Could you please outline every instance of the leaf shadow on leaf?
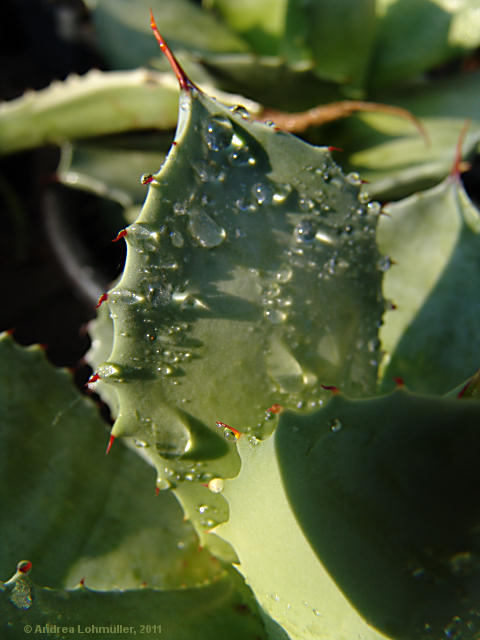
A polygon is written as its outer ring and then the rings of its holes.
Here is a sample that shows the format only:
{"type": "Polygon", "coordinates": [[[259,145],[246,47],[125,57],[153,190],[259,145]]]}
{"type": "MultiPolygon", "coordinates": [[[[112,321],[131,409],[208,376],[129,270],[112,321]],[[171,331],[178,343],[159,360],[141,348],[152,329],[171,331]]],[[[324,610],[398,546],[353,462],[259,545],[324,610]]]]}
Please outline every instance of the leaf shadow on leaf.
{"type": "Polygon", "coordinates": [[[182,456],[182,460],[212,460],[226,455],[228,448],[228,444],[219,433],[214,432],[210,429],[201,421],[197,419],[192,415],[185,411],[178,409],[178,411],[189,428],[192,441],[192,445],[189,451],[182,456]]]}
{"type": "MultiPolygon", "coordinates": [[[[477,601],[480,587],[478,521],[479,513],[475,496],[480,488],[477,467],[480,448],[478,403],[418,396],[402,391],[389,395],[354,403],[338,395],[320,412],[302,417],[292,413],[283,414],[275,436],[277,453],[283,481],[290,505],[306,537],[319,560],[342,591],[367,622],[397,640],[425,639],[425,622],[430,624],[435,637],[440,637],[442,630],[454,616],[467,616],[469,608],[477,601]],[[461,555],[468,559],[468,569],[458,569],[461,555]],[[334,419],[342,426],[339,430],[331,431],[334,419]]],[[[465,634],[464,638],[473,639],[475,635],[465,634]]]]}
{"type": "Polygon", "coordinates": [[[444,394],[474,373],[478,368],[480,360],[480,332],[477,319],[480,302],[480,236],[472,231],[468,226],[464,226],[460,234],[455,248],[436,285],[402,336],[384,373],[381,388],[385,391],[394,387],[394,378],[401,377],[409,387],[421,392],[440,394],[444,394]]]}

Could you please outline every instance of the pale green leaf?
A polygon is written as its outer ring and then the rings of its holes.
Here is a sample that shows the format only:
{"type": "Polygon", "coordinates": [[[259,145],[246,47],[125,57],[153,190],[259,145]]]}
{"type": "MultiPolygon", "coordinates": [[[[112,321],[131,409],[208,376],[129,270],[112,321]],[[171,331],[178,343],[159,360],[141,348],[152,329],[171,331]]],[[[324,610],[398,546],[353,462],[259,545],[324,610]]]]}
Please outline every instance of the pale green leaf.
{"type": "Polygon", "coordinates": [[[208,553],[198,551],[198,541],[190,525],[182,521],[182,513],[173,496],[168,494],[155,495],[155,474],[151,468],[120,443],[106,458],[107,429],[94,404],[76,390],[69,374],[50,365],[41,349],[20,347],[4,333],[0,340],[0,426],[1,520],[0,573],[7,575],[18,559],[27,558],[34,563],[36,580],[50,586],[74,586],[84,577],[88,586],[101,589],[140,587],[144,582],[153,587],[179,587],[182,583],[197,585],[220,574],[221,570],[208,553]]]}
{"type": "Polygon", "coordinates": [[[480,349],[480,336],[477,319],[480,307],[480,214],[468,197],[458,179],[449,178],[434,188],[389,205],[378,229],[378,238],[381,250],[395,261],[384,280],[384,295],[393,301],[397,308],[387,313],[381,332],[382,344],[387,353],[383,374],[385,387],[393,386],[393,377],[402,377],[412,389],[444,394],[478,369],[480,349]]]}

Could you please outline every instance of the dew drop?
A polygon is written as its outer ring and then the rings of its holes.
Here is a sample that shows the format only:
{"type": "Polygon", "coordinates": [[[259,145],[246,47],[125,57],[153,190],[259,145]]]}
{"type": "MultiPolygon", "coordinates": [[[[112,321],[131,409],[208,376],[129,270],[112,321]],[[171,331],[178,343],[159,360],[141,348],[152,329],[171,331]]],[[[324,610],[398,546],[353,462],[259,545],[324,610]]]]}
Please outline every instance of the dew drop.
{"type": "Polygon", "coordinates": [[[206,122],[205,133],[205,138],[208,148],[212,151],[220,151],[228,147],[231,142],[233,134],[233,127],[231,122],[228,118],[221,116],[215,116],[206,122]]]}
{"type": "Polygon", "coordinates": [[[377,267],[380,271],[385,272],[391,267],[391,260],[389,256],[382,256],[377,262],[377,267]]]}
{"type": "Polygon", "coordinates": [[[379,215],[381,208],[381,207],[380,203],[376,201],[372,201],[367,204],[367,213],[370,215],[379,215]]]}
{"type": "Polygon", "coordinates": [[[359,186],[362,184],[361,179],[358,173],[354,172],[352,172],[346,175],[346,181],[350,184],[354,186],[359,186]]]}
{"type": "Polygon", "coordinates": [[[226,231],[214,221],[209,215],[199,208],[195,208],[189,211],[189,220],[188,229],[193,238],[197,241],[200,246],[208,249],[213,248],[219,245],[226,239],[226,231]]]}
{"type": "Polygon", "coordinates": [[[367,212],[367,208],[365,206],[361,205],[354,210],[354,213],[359,216],[365,216],[367,212]]]}
{"type": "Polygon", "coordinates": [[[171,488],[171,484],[166,478],[162,477],[158,477],[156,481],[156,489],[159,491],[163,491],[167,490],[171,488]]]}
{"type": "Polygon", "coordinates": [[[151,421],[151,429],[153,432],[155,440],[155,447],[159,455],[169,459],[175,459],[189,451],[192,445],[191,435],[188,427],[180,416],[172,412],[161,428],[155,423],[151,421]]]}
{"type": "Polygon", "coordinates": [[[275,192],[272,198],[273,203],[278,204],[284,202],[291,192],[292,188],[290,184],[284,183],[286,184],[277,184],[275,188],[275,192]]]}
{"type": "Polygon", "coordinates": [[[185,203],[177,202],[176,201],[173,205],[173,210],[174,214],[180,216],[180,215],[184,215],[187,213],[187,209],[185,203]]]}
{"type": "Polygon", "coordinates": [[[299,199],[298,204],[300,210],[306,212],[310,211],[314,208],[315,204],[313,200],[309,198],[303,198],[303,197],[299,199]]]}
{"type": "Polygon", "coordinates": [[[322,230],[318,229],[315,234],[315,239],[318,241],[328,245],[333,245],[334,241],[330,235],[326,232],[322,230]]]}
{"type": "Polygon", "coordinates": [[[25,579],[21,578],[15,581],[12,591],[9,594],[9,598],[12,604],[16,607],[20,609],[26,610],[30,608],[32,604],[33,600],[30,585],[25,579]]]}
{"type": "Polygon", "coordinates": [[[215,525],[215,521],[213,519],[209,518],[208,518],[201,521],[201,525],[206,528],[210,529],[211,528],[215,525]]]}
{"type": "Polygon", "coordinates": [[[170,233],[170,238],[173,245],[177,248],[181,248],[184,244],[184,239],[181,233],[175,230],[171,232],[170,233]]]}
{"type": "Polygon", "coordinates": [[[140,448],[144,448],[148,447],[148,443],[142,440],[134,439],[134,443],[136,447],[140,448]]]}
{"type": "Polygon", "coordinates": [[[256,164],[256,160],[250,154],[248,147],[247,146],[240,148],[236,149],[230,153],[228,157],[229,163],[233,166],[252,166],[256,164]]]}
{"type": "Polygon", "coordinates": [[[112,363],[105,363],[97,367],[97,372],[101,379],[107,381],[118,382],[122,382],[124,378],[124,371],[122,366],[112,363]]]}
{"type": "Polygon", "coordinates": [[[300,243],[309,243],[314,241],[316,232],[315,225],[309,220],[303,220],[295,226],[294,235],[296,241],[300,243]]]}
{"type": "Polygon", "coordinates": [[[331,432],[337,432],[341,430],[343,425],[342,425],[341,421],[337,418],[334,418],[330,425],[331,432]]]}
{"type": "Polygon", "coordinates": [[[237,438],[235,434],[232,430],[228,428],[224,428],[223,433],[224,438],[228,441],[235,442],[237,438]]]}
{"type": "Polygon", "coordinates": [[[209,509],[209,506],[205,504],[203,504],[198,507],[198,509],[199,513],[203,514],[204,513],[209,509]]]}
{"type": "Polygon", "coordinates": [[[231,111],[237,115],[239,115],[244,119],[249,119],[250,115],[247,109],[242,105],[237,105],[235,106],[230,108],[231,111]]]}
{"type": "Polygon", "coordinates": [[[292,269],[288,267],[284,269],[282,269],[275,274],[275,278],[279,283],[284,284],[288,282],[292,279],[293,273],[292,269]]]}
{"type": "Polygon", "coordinates": [[[240,198],[235,201],[235,205],[239,210],[243,212],[250,211],[254,211],[256,210],[256,206],[244,198],[240,198]]]}
{"type": "Polygon", "coordinates": [[[172,287],[170,284],[166,285],[160,280],[155,287],[155,283],[149,286],[148,291],[148,299],[152,306],[159,307],[166,305],[171,301],[172,293],[172,287]]]}
{"type": "Polygon", "coordinates": [[[369,202],[370,198],[370,197],[369,193],[365,191],[361,191],[358,196],[358,199],[361,204],[365,204],[369,202]]]}
{"type": "Polygon", "coordinates": [[[261,183],[257,183],[252,187],[251,192],[256,202],[260,205],[264,204],[269,202],[271,197],[271,190],[269,186],[261,183]]]}
{"type": "Polygon", "coordinates": [[[224,486],[224,482],[223,478],[217,477],[212,479],[211,479],[208,484],[208,488],[211,492],[216,493],[221,493],[223,490],[224,486]]]}
{"type": "Polygon", "coordinates": [[[264,316],[273,324],[279,324],[285,321],[287,317],[287,314],[280,310],[272,308],[265,309],[264,316]]]}
{"type": "Polygon", "coordinates": [[[140,177],[140,181],[142,185],[147,185],[153,181],[153,175],[150,173],[145,173],[140,177]]]}

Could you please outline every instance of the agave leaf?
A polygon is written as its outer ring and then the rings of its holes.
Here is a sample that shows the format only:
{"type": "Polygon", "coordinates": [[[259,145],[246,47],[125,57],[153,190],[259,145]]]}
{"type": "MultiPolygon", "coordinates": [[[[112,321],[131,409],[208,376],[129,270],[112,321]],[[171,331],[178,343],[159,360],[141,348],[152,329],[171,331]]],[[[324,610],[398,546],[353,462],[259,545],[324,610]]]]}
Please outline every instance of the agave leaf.
{"type": "Polygon", "coordinates": [[[239,93],[254,99],[267,107],[292,111],[297,111],[309,108],[316,104],[340,99],[342,95],[338,87],[334,82],[321,79],[310,68],[306,68],[301,63],[288,65],[283,57],[275,56],[260,56],[250,53],[234,54],[202,55],[202,62],[216,79],[216,83],[224,90],[239,93]]]}
{"type": "MultiPolygon", "coordinates": [[[[98,378],[118,391],[118,416],[111,435],[137,438],[148,445],[145,450],[157,467],[160,488],[176,487],[188,514],[206,531],[229,514],[222,498],[204,486],[212,479],[237,474],[239,462],[233,446],[215,426],[216,420],[259,435],[270,431],[264,412],[277,401],[286,406],[311,405],[326,397],[321,384],[336,384],[359,396],[375,390],[378,353],[377,329],[385,306],[380,291],[382,270],[375,242],[375,228],[380,206],[364,202],[357,177],[346,179],[331,158],[328,148],[315,148],[272,127],[251,121],[242,110],[232,110],[194,88],[188,79],[181,78],[185,86],[180,102],[180,118],[174,143],[161,170],[154,175],[143,210],[136,222],[125,230],[127,261],[121,280],[110,292],[106,304],[114,321],[114,345],[108,360],[97,368],[98,378]]],[[[227,427],[225,436],[234,437],[227,427]]]]}
{"type": "Polygon", "coordinates": [[[34,563],[37,581],[50,586],[74,586],[84,577],[88,586],[99,589],[138,588],[145,582],[152,587],[178,587],[182,584],[193,586],[219,576],[222,570],[206,551],[199,552],[197,538],[189,524],[182,521],[182,513],[172,495],[154,496],[154,471],[135,455],[122,446],[105,458],[106,426],[93,403],[76,390],[68,373],[49,364],[40,347],[24,348],[17,345],[6,333],[0,337],[0,350],[1,518],[0,572],[7,575],[16,559],[26,557],[34,563]],[[136,486],[132,492],[132,478],[136,486]]]}
{"type": "Polygon", "coordinates": [[[321,78],[346,85],[352,90],[358,91],[364,89],[372,51],[375,43],[376,27],[375,0],[325,0],[321,3],[298,0],[289,0],[283,50],[289,62],[308,61],[321,78]]]}
{"type": "Polygon", "coordinates": [[[157,170],[158,166],[163,162],[171,142],[171,135],[155,135],[149,134],[148,138],[132,137],[97,139],[90,141],[67,143],[62,146],[60,162],[57,171],[58,181],[68,186],[85,190],[117,202],[126,209],[141,205],[145,198],[146,189],[141,180],[142,176],[157,170]]]}
{"type": "Polygon", "coordinates": [[[134,590],[102,592],[94,591],[82,586],[69,590],[60,590],[37,586],[28,576],[19,572],[0,588],[0,614],[2,621],[2,638],[22,638],[26,633],[50,635],[58,638],[79,637],[86,635],[114,640],[131,638],[136,635],[152,639],[162,638],[166,640],[210,640],[214,638],[231,638],[235,640],[255,639],[266,640],[266,634],[257,610],[257,606],[248,589],[235,571],[231,570],[216,581],[203,587],[164,591],[147,588],[134,590]]]}
{"type": "Polygon", "coordinates": [[[387,313],[381,332],[382,343],[388,355],[384,367],[384,387],[392,386],[394,377],[402,377],[410,387],[418,390],[443,394],[476,371],[479,362],[480,340],[476,318],[480,297],[480,269],[478,259],[480,248],[480,214],[465,192],[459,179],[448,178],[437,187],[390,205],[378,228],[378,240],[383,251],[396,262],[384,279],[384,294],[395,303],[397,308],[387,313]]]}
{"type": "Polygon", "coordinates": [[[175,127],[178,96],[178,90],[169,75],[139,69],[126,72],[101,72],[94,69],[83,76],[70,76],[63,82],[55,82],[45,89],[35,92],[28,92],[20,98],[0,104],[0,153],[7,153],[46,144],[60,144],[66,140],[88,137],[134,129],[151,128],[167,129],[175,127]]]}
{"type": "Polygon", "coordinates": [[[480,591],[480,542],[478,529],[479,511],[476,499],[480,486],[477,470],[480,447],[480,405],[475,401],[418,396],[400,389],[387,396],[355,401],[336,394],[324,408],[307,416],[289,411],[281,415],[275,434],[262,444],[241,439],[237,444],[243,462],[239,477],[226,481],[224,493],[229,502],[230,520],[215,531],[234,545],[240,560],[240,568],[265,611],[285,629],[292,640],[348,640],[352,638],[410,640],[455,636],[475,640],[480,630],[478,599],[480,591]]]}
{"type": "MultiPolygon", "coordinates": [[[[35,92],[27,92],[20,98],[0,104],[0,153],[9,153],[45,144],[60,144],[69,140],[142,129],[155,129],[164,130],[174,128],[177,120],[178,89],[171,75],[143,69],[133,71],[103,72],[94,69],[83,76],[70,76],[63,82],[55,81],[48,88],[35,92]]],[[[240,98],[212,90],[228,103],[235,104],[240,98]]],[[[245,104],[255,112],[259,109],[257,103],[244,99],[245,104]]]]}
{"type": "Polygon", "coordinates": [[[248,50],[248,45],[225,24],[213,15],[203,10],[188,0],[136,0],[134,11],[130,0],[88,0],[96,30],[99,47],[113,69],[131,69],[149,64],[153,58],[158,57],[158,51],[148,25],[149,9],[162,16],[162,29],[165,35],[176,47],[187,51],[224,53],[229,52],[240,52],[248,50]],[[127,41],[129,46],[124,46],[127,41]]]}
{"type": "Polygon", "coordinates": [[[275,55],[279,53],[279,46],[284,34],[286,14],[288,4],[288,0],[249,0],[239,3],[234,0],[211,0],[207,5],[217,11],[230,28],[248,42],[257,54],[266,55],[275,55]]]}
{"type": "Polygon", "coordinates": [[[480,120],[477,106],[480,99],[480,73],[472,72],[437,80],[434,84],[430,82],[409,87],[401,91],[378,94],[374,100],[402,107],[419,117],[429,137],[429,145],[420,137],[410,123],[382,113],[364,113],[348,119],[334,130],[334,143],[348,150],[347,167],[358,172],[369,182],[368,190],[374,197],[389,200],[405,197],[413,192],[436,185],[448,175],[454,159],[456,143],[466,120],[472,121],[464,144],[464,157],[468,157],[475,149],[480,138],[480,120]]]}
{"type": "Polygon", "coordinates": [[[371,86],[375,89],[396,85],[400,81],[419,74],[476,48],[480,43],[480,20],[477,0],[467,0],[457,3],[452,3],[447,0],[440,0],[433,2],[429,0],[384,0],[378,2],[381,18],[378,27],[378,37],[375,55],[371,69],[371,86]]]}

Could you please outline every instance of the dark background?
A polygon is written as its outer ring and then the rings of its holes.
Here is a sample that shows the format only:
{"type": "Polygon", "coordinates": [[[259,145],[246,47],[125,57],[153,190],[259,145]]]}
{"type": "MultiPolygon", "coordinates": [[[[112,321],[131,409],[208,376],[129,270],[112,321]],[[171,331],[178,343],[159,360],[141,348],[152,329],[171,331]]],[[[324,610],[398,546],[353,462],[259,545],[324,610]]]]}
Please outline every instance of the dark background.
{"type": "MultiPolygon", "coordinates": [[[[77,237],[80,245],[91,247],[91,255],[86,256],[98,273],[99,286],[105,285],[120,270],[123,259],[123,248],[95,235],[95,227],[98,222],[98,203],[96,198],[79,192],[72,194],[54,182],[59,151],[52,147],[0,157],[0,299],[0,330],[13,329],[16,340],[23,344],[44,343],[49,360],[58,365],[76,366],[90,344],[84,324],[95,316],[95,301],[81,293],[77,283],[70,281],[56,255],[54,244],[46,229],[45,222],[49,207],[62,207],[71,227],[71,235],[77,237]]],[[[55,78],[62,79],[72,72],[83,74],[91,67],[106,68],[95,48],[94,32],[88,18],[88,14],[80,0],[2,0],[0,7],[0,99],[11,99],[22,95],[25,90],[44,88],[55,78]]],[[[88,378],[89,369],[81,366],[78,375],[81,382],[88,378]]]]}

